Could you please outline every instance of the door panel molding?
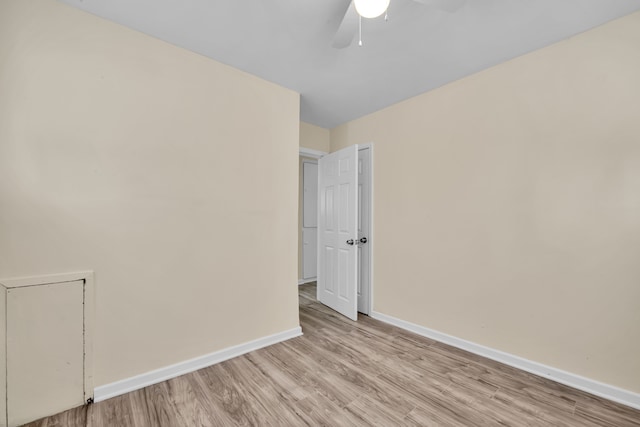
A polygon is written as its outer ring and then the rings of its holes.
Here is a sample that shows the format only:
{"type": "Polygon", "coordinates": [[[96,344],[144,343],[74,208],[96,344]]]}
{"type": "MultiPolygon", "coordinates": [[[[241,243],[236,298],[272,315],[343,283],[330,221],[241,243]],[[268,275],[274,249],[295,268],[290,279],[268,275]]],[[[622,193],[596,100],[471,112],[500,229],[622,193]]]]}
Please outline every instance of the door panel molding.
{"type": "Polygon", "coordinates": [[[319,197],[318,240],[318,280],[317,295],[320,302],[353,320],[357,320],[357,280],[358,270],[357,245],[353,243],[357,240],[357,226],[358,146],[354,145],[322,157],[319,161],[319,197]]]}

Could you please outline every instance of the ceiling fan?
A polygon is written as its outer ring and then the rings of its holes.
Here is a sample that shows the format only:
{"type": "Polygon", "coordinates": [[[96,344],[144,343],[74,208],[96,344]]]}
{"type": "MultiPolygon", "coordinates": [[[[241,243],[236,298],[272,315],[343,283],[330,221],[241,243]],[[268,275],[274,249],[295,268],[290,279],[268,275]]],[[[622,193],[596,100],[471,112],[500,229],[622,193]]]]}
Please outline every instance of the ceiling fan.
{"type": "MultiPolygon", "coordinates": [[[[391,0],[350,0],[349,5],[338,29],[333,39],[332,46],[339,49],[344,48],[350,45],[355,35],[358,31],[361,18],[375,18],[385,13],[391,0]]],[[[435,7],[450,13],[456,12],[467,0],[411,0],[418,3],[435,7]]],[[[360,39],[359,45],[363,45],[360,39]]]]}

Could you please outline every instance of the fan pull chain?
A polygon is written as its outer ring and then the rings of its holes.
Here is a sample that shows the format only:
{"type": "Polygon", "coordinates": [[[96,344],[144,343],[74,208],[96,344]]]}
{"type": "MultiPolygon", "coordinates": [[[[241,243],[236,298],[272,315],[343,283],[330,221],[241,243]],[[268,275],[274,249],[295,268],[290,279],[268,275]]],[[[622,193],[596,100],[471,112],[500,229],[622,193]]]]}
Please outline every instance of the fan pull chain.
{"type": "Polygon", "coordinates": [[[388,8],[385,12],[385,16],[384,19],[386,23],[388,20],[388,8]]]}
{"type": "Polygon", "coordinates": [[[361,47],[363,45],[362,42],[362,16],[359,16],[359,41],[358,45],[361,47]]]}

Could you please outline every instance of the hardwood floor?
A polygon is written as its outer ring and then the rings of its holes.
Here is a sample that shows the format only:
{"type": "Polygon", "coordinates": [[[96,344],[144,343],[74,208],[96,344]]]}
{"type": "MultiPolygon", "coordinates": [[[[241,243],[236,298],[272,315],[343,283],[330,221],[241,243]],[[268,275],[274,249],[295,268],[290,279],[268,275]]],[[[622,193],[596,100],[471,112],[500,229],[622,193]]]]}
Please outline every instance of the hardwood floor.
{"type": "Polygon", "coordinates": [[[413,334],[361,315],[357,322],[351,322],[315,301],[315,284],[300,286],[300,317],[304,336],[271,346],[199,371],[105,401],[65,412],[30,424],[36,426],[223,426],[231,425],[278,426],[316,425],[339,426],[375,425],[380,426],[640,426],[640,412],[413,334]]]}

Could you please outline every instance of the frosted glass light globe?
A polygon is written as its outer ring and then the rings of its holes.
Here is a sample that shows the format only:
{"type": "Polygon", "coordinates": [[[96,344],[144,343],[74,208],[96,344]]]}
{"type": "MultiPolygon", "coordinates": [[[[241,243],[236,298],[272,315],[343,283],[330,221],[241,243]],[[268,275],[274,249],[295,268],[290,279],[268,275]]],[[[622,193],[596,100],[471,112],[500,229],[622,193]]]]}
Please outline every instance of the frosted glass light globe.
{"type": "Polygon", "coordinates": [[[374,18],[379,16],[383,14],[387,9],[391,0],[354,0],[356,10],[358,14],[365,18],[374,18]]]}

